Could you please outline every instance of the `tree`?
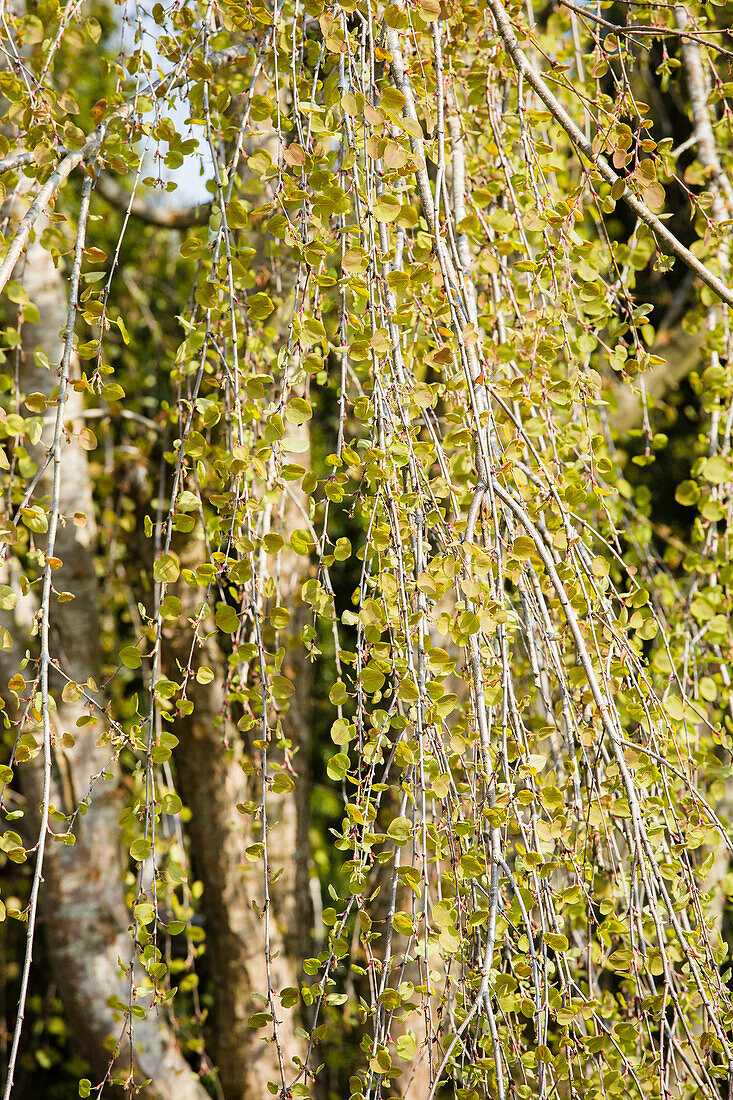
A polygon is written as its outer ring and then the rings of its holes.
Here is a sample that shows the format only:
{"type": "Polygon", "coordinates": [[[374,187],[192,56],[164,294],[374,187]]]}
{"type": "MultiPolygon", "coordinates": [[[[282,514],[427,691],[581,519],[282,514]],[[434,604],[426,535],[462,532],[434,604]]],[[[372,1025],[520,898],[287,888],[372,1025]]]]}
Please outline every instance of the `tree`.
{"type": "Polygon", "coordinates": [[[314,0],[124,10],[46,0],[4,11],[2,182],[3,493],[0,664],[8,764],[1,767],[9,1025],[5,1095],[193,1097],[490,1097],[731,1095],[733,1067],[729,910],[731,699],[731,332],[732,125],[727,3],[526,6],[314,0]],[[195,167],[202,148],[209,164],[208,204],[171,206],[164,168],[195,167]]]}

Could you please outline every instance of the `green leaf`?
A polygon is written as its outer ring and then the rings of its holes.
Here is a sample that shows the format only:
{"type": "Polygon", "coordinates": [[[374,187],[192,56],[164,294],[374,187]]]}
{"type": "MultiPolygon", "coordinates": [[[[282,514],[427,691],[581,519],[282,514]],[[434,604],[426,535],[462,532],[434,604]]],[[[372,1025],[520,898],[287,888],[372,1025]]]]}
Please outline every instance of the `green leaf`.
{"type": "Polygon", "coordinates": [[[155,917],[155,911],[152,905],[148,903],[140,903],[135,906],[134,913],[135,917],[141,924],[146,925],[151,924],[155,917]]]}
{"type": "Polygon", "coordinates": [[[161,801],[161,808],[164,813],[171,815],[175,815],[181,812],[182,806],[182,802],[179,796],[174,793],[167,793],[161,801]]]}
{"type": "Polygon", "coordinates": [[[396,912],[392,918],[392,924],[394,929],[401,935],[410,936],[414,934],[414,928],[412,919],[406,912],[396,912]]]}
{"type": "Polygon", "coordinates": [[[668,715],[672,721],[677,722],[682,721],[684,714],[684,708],[682,700],[676,696],[669,696],[665,703],[665,708],[668,715]]]}
{"type": "Polygon", "coordinates": [[[167,595],[161,603],[160,608],[160,613],[162,618],[167,621],[174,621],[182,614],[183,606],[180,599],[172,595],[167,595]]]}
{"type": "Polygon", "coordinates": [[[567,937],[565,935],[552,933],[544,933],[543,936],[544,941],[548,946],[554,950],[561,952],[567,951],[569,946],[567,937]]]}
{"type": "Polygon", "coordinates": [[[229,634],[233,634],[238,630],[240,620],[234,608],[227,604],[223,603],[219,603],[216,608],[215,615],[215,620],[217,628],[223,632],[229,634]]]}
{"type": "Polygon", "coordinates": [[[465,877],[471,879],[480,877],[487,873],[487,869],[485,863],[470,852],[460,857],[459,866],[465,877]]]}
{"type": "Polygon", "coordinates": [[[5,610],[11,610],[15,608],[17,603],[17,593],[8,585],[4,584],[0,584],[0,609],[5,610]]]}
{"type": "Polygon", "coordinates": [[[364,690],[371,693],[381,690],[385,682],[386,677],[379,669],[373,666],[368,666],[362,671],[361,680],[364,690]]]}
{"type": "Polygon", "coordinates": [[[295,783],[292,776],[284,772],[277,772],[272,781],[272,789],[275,794],[283,794],[291,792],[295,787],[295,783]]]}
{"type": "Polygon", "coordinates": [[[455,924],[455,913],[451,902],[447,900],[442,900],[434,905],[432,911],[432,919],[434,924],[439,928],[448,927],[453,927],[455,924]]]}
{"type": "Polygon", "coordinates": [[[329,699],[332,705],[337,706],[342,706],[348,701],[349,697],[345,684],[338,680],[331,688],[329,692],[329,699]]]}
{"type": "Polygon", "coordinates": [[[178,580],[180,573],[180,565],[177,556],[172,553],[168,553],[161,556],[153,565],[153,575],[155,580],[160,583],[173,583],[178,580]]]}
{"type": "Polygon", "coordinates": [[[272,1013],[266,1012],[258,1012],[251,1015],[248,1020],[248,1026],[255,1029],[264,1027],[273,1020],[272,1013]]]}
{"type": "Polygon", "coordinates": [[[300,995],[299,990],[295,987],[286,987],[281,990],[279,995],[283,1008],[288,1009],[293,1007],[300,1002],[300,995]]]}
{"type": "Polygon", "coordinates": [[[304,556],[310,553],[314,545],[313,540],[309,532],[301,529],[297,529],[292,532],[290,539],[290,544],[293,550],[298,554],[304,556]]]}
{"type": "Polygon", "coordinates": [[[520,536],[515,538],[512,547],[512,553],[521,560],[528,559],[535,549],[535,544],[533,539],[528,536],[520,536]]]}
{"type": "Polygon", "coordinates": [[[373,213],[376,220],[382,222],[392,222],[400,215],[401,205],[399,198],[395,195],[386,193],[376,202],[373,209],[373,213]]]}
{"type": "Polygon", "coordinates": [[[628,949],[618,949],[611,953],[607,960],[607,966],[611,969],[618,972],[622,972],[629,969],[632,957],[632,952],[628,949]]]}
{"type": "Polygon", "coordinates": [[[280,475],[284,481],[293,481],[300,480],[305,474],[305,468],[298,464],[292,463],[288,463],[283,465],[280,471],[280,475]]]}
{"type": "Polygon", "coordinates": [[[270,297],[265,293],[256,293],[247,298],[247,312],[252,319],[261,320],[269,316],[274,310],[274,304],[270,297]]]}
{"type": "Polygon", "coordinates": [[[703,478],[708,482],[717,485],[723,484],[731,480],[731,469],[730,462],[721,456],[716,455],[707,459],[703,464],[702,473],[703,478]]]}
{"type": "Polygon", "coordinates": [[[143,838],[139,838],[134,841],[130,847],[130,854],[132,858],[138,862],[142,862],[149,858],[151,853],[151,848],[150,841],[143,838]]]}
{"type": "Polygon", "coordinates": [[[345,537],[340,537],[337,541],[334,550],[334,555],[337,561],[342,561],[346,560],[351,556],[352,550],[351,544],[349,539],[345,537]]]}
{"type": "Polygon", "coordinates": [[[700,489],[696,482],[689,480],[685,480],[679,484],[675,492],[675,500],[682,505],[690,506],[696,504],[700,496],[700,489]]]}
{"type": "Polygon", "coordinates": [[[123,665],[130,669],[136,669],[140,667],[142,663],[142,656],[137,647],[131,646],[124,646],[119,652],[119,658],[123,665]]]}
{"type": "Polygon", "coordinates": [[[120,401],[125,398],[125,390],[119,385],[115,383],[108,383],[104,388],[102,392],[102,397],[109,403],[120,401]]]}
{"type": "Polygon", "coordinates": [[[345,753],[340,752],[331,757],[327,765],[327,774],[330,779],[337,782],[342,781],[345,777],[349,769],[350,763],[349,756],[345,753]]]}
{"type": "Polygon", "coordinates": [[[176,501],[176,509],[183,512],[190,512],[198,510],[200,502],[198,497],[193,493],[187,490],[180,493],[176,501]]]}
{"type": "Polygon", "coordinates": [[[403,1060],[410,1062],[414,1059],[416,1051],[416,1036],[410,1029],[406,1032],[399,1035],[396,1041],[395,1047],[397,1055],[403,1060]]]}
{"type": "Polygon", "coordinates": [[[397,817],[391,821],[387,829],[388,836],[397,844],[401,845],[407,842],[410,838],[412,834],[412,823],[407,817],[397,817]]]}
{"type": "Polygon", "coordinates": [[[275,606],[270,612],[270,621],[276,630],[284,629],[290,621],[291,617],[290,611],[286,607],[275,606]]]}
{"type": "Polygon", "coordinates": [[[326,340],[326,333],[322,322],[316,318],[309,317],[304,322],[301,330],[300,341],[304,346],[309,347],[316,343],[326,340]]]}
{"type": "Polygon", "coordinates": [[[23,524],[34,533],[41,534],[45,533],[48,529],[48,520],[45,512],[40,506],[33,506],[20,508],[20,513],[23,524]]]}
{"type": "MultiPolygon", "coordinates": [[[[296,397],[291,397],[285,411],[285,416],[289,423],[299,425],[311,419],[313,414],[310,402],[302,398],[296,397]]],[[[325,330],[323,335],[325,336],[325,330]]]]}
{"type": "Polygon", "coordinates": [[[291,680],[281,675],[274,675],[271,679],[271,692],[274,699],[279,702],[289,699],[295,693],[295,687],[291,680]]]}

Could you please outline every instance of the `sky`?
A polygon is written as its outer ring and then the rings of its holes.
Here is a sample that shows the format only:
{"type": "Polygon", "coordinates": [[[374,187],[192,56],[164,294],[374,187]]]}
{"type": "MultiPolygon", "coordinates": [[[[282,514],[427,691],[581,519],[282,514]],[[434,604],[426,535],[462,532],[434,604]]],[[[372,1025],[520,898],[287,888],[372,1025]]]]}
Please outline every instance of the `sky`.
{"type": "MultiPolygon", "coordinates": [[[[206,189],[206,184],[213,176],[213,163],[205,139],[203,128],[186,126],[189,111],[187,102],[184,98],[178,100],[168,113],[177,131],[186,138],[194,137],[199,139],[199,155],[188,155],[179,169],[171,169],[153,158],[156,151],[167,152],[167,145],[153,142],[149,145],[143,177],[150,175],[177,183],[177,190],[173,192],[155,189],[148,196],[153,200],[176,208],[208,200],[212,197],[206,189]],[[198,171],[203,164],[203,175],[198,171]]],[[[157,38],[167,30],[157,25],[151,15],[152,3],[137,3],[133,0],[129,0],[119,9],[121,28],[121,47],[127,55],[140,47],[135,45],[135,32],[139,22],[143,32],[145,49],[151,58],[153,75],[159,66],[164,73],[172,67],[157,51],[157,38]]]]}

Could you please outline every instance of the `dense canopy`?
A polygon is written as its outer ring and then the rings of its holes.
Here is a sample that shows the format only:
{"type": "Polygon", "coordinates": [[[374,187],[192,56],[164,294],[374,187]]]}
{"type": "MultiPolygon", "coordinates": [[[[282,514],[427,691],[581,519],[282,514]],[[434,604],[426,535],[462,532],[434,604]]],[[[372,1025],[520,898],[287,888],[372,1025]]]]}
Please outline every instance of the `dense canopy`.
{"type": "Polygon", "coordinates": [[[1,840],[6,1096],[326,1100],[730,1097],[733,1087],[731,562],[733,489],[730,229],[733,224],[733,3],[528,2],[262,0],[111,5],[104,0],[9,0],[1,9],[0,470],[0,690],[4,713],[1,840]]]}

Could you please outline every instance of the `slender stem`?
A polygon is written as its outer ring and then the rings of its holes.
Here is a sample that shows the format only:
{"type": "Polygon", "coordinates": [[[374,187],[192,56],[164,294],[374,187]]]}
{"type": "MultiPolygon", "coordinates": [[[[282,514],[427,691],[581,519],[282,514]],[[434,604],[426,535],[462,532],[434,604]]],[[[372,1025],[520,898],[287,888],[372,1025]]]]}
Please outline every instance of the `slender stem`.
{"type": "Polygon", "coordinates": [[[92,177],[86,176],[83,187],[74,258],[70,281],[69,301],[63,355],[59,371],[60,379],[57,411],[51,452],[53,459],[52,499],[48,519],[48,530],[43,577],[43,591],[40,610],[40,681],[43,745],[43,788],[41,808],[41,821],[36,848],[36,857],[29,902],[25,955],[21,981],[18,1011],[13,1036],[3,1100],[9,1100],[13,1087],[15,1066],[22,1031],[33,952],[38,900],[43,874],[43,865],[48,828],[51,782],[51,732],[49,678],[51,659],[49,642],[51,597],[53,592],[52,567],[48,560],[53,557],[60,511],[62,460],[63,417],[68,391],[79,285],[91,191],[92,177]]]}
{"type": "Polygon", "coordinates": [[[588,140],[548,87],[541,75],[536,71],[520,48],[507,14],[500,0],[487,0],[502,39],[518,71],[522,73],[555,119],[566,132],[575,146],[591,163],[609,184],[623,183],[623,190],[618,197],[652,230],[661,248],[681,261],[728,305],[733,307],[733,291],[692,254],[650,209],[639,199],[610,166],[603,156],[594,152],[592,142],[588,140]]]}

